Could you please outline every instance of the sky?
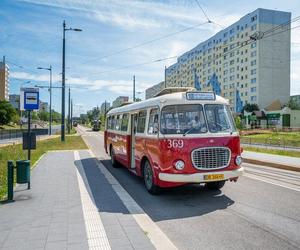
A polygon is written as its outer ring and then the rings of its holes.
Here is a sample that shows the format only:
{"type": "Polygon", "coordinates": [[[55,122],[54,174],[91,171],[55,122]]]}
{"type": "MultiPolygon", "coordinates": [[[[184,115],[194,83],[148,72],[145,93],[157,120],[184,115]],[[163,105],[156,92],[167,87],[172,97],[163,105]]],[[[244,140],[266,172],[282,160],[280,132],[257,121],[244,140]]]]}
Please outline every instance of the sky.
{"type": "MultiPolygon", "coordinates": [[[[209,1],[197,0],[213,23],[208,23],[196,0],[182,1],[172,0],[161,1],[115,0],[106,1],[98,0],[0,0],[0,57],[5,55],[10,69],[10,94],[18,94],[21,86],[30,87],[37,85],[46,86],[49,82],[49,72],[45,70],[38,70],[37,67],[53,67],[53,86],[61,86],[62,58],[62,24],[65,19],[68,28],[81,28],[82,32],[66,31],[66,84],[71,87],[71,93],[74,105],[74,114],[78,115],[106,101],[111,102],[119,95],[127,95],[132,99],[132,77],[136,75],[136,83],[137,97],[144,98],[146,88],[158,83],[164,79],[164,67],[169,66],[176,62],[176,57],[184,53],[248,13],[258,8],[266,8],[292,12],[292,18],[300,15],[300,7],[299,0],[251,0],[227,1],[213,0],[209,1]],[[160,37],[186,29],[194,26],[198,27],[157,40],[160,37]],[[156,41],[129,50],[125,50],[152,40],[156,41]],[[159,61],[169,57],[175,57],[167,60],[159,61]]],[[[291,29],[291,95],[300,94],[300,28],[291,29]]],[[[61,89],[55,88],[53,92],[53,108],[59,112],[61,108],[61,89]]],[[[49,94],[47,89],[40,89],[41,101],[49,101],[49,94]]],[[[293,23],[291,27],[300,25],[299,21],[293,23]]]]}

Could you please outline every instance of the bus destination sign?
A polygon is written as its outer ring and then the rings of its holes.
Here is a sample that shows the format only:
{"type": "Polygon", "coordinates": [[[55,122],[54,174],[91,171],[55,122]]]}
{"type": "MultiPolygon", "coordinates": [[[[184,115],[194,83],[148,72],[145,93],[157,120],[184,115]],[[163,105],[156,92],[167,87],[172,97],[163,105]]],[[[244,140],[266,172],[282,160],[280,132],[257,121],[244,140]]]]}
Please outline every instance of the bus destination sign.
{"type": "Polygon", "coordinates": [[[186,95],[186,99],[189,100],[214,100],[216,99],[215,94],[214,92],[187,92],[186,95]]]}

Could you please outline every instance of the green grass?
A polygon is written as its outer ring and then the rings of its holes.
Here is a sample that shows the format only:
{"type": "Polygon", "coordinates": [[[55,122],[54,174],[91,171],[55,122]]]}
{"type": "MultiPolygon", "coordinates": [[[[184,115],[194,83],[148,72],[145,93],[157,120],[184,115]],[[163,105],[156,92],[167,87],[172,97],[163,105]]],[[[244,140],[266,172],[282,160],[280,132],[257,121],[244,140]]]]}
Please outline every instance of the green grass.
{"type": "Polygon", "coordinates": [[[281,150],[273,149],[269,149],[254,147],[250,147],[246,146],[245,148],[243,145],[243,149],[246,151],[251,151],[255,152],[264,153],[272,154],[285,156],[296,157],[300,157],[300,152],[294,151],[281,150]]]}
{"type": "Polygon", "coordinates": [[[9,130],[14,129],[19,129],[22,127],[19,125],[13,124],[15,125],[2,125],[0,126],[0,130],[5,129],[9,130]]]}
{"type": "Polygon", "coordinates": [[[291,146],[300,147],[300,132],[270,132],[272,133],[267,133],[257,134],[251,135],[241,136],[241,142],[248,143],[257,143],[266,144],[286,146],[291,146]]]}
{"type": "MultiPolygon", "coordinates": [[[[31,151],[31,167],[33,167],[36,162],[42,155],[48,151],[53,150],[68,150],[87,149],[86,145],[80,136],[66,136],[65,141],[63,144],[60,140],[60,137],[39,141],[37,141],[37,149],[31,151]]],[[[13,145],[2,147],[0,149],[0,199],[6,195],[7,189],[7,161],[10,160],[14,160],[12,161],[27,159],[27,151],[22,150],[22,144],[16,144],[18,145],[13,145]]]]}

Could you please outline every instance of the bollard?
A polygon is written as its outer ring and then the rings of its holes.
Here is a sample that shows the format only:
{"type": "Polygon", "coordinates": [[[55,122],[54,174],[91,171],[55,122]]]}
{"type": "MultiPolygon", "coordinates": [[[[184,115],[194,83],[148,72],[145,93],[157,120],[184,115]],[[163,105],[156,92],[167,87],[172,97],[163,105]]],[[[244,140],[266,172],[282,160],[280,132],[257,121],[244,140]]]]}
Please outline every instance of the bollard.
{"type": "Polygon", "coordinates": [[[13,200],[13,193],[14,177],[14,168],[13,161],[8,161],[7,164],[7,200],[8,202],[12,202],[13,200]]]}

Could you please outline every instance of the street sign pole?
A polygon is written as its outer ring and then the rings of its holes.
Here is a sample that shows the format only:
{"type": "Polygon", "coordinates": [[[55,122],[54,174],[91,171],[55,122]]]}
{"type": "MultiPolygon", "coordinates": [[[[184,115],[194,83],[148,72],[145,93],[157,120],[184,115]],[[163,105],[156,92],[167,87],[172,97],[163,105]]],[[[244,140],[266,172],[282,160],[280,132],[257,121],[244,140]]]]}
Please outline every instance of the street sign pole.
{"type": "Polygon", "coordinates": [[[28,139],[27,137],[28,143],[28,160],[30,160],[31,156],[31,110],[28,110],[28,131],[27,135],[28,139]]]}

